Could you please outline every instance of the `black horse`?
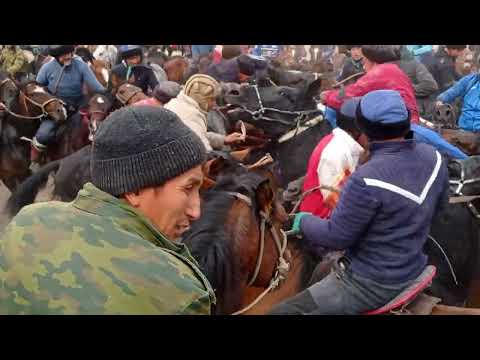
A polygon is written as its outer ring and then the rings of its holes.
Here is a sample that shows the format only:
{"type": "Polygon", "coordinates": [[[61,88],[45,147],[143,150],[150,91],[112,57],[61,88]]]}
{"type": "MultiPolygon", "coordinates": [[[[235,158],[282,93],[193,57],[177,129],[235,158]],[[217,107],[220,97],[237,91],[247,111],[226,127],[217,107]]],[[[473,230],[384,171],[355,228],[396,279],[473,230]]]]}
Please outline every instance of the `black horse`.
{"type": "Polygon", "coordinates": [[[277,175],[283,188],[293,180],[305,175],[309,158],[315,147],[323,137],[330,133],[332,128],[328,122],[323,120],[323,113],[317,109],[317,105],[314,99],[318,94],[322,80],[318,79],[303,87],[296,88],[281,86],[260,87],[252,86],[243,86],[224,95],[224,101],[230,104],[226,114],[230,122],[241,120],[247,122],[264,131],[272,140],[264,148],[253,151],[246,162],[254,162],[269,152],[277,162],[277,175]]]}
{"type": "MultiPolygon", "coordinates": [[[[480,307],[480,285],[479,281],[480,267],[479,224],[480,216],[476,209],[480,209],[480,199],[470,199],[462,198],[469,201],[451,204],[435,217],[432,223],[430,236],[425,249],[429,257],[429,262],[437,266],[437,275],[434,280],[431,290],[432,294],[442,299],[445,304],[454,306],[465,305],[472,307],[480,307]]],[[[451,160],[448,167],[451,184],[451,196],[458,190],[465,196],[480,195],[480,156],[475,156],[463,161],[451,160]],[[468,182],[460,187],[457,180],[464,180],[468,182]]]]}

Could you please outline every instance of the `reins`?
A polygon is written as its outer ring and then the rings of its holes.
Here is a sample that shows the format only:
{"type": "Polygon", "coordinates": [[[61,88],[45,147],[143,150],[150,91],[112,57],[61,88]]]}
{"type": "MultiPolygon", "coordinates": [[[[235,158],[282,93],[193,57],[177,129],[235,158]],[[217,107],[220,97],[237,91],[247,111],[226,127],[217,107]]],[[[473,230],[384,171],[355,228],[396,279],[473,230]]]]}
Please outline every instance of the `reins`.
{"type": "MultiPolygon", "coordinates": [[[[271,291],[279,286],[280,283],[285,279],[290,268],[290,265],[284,257],[288,241],[285,233],[281,229],[280,232],[281,236],[279,235],[272,222],[270,215],[262,211],[259,212],[261,218],[260,227],[260,245],[254,272],[248,282],[247,286],[252,286],[258,276],[264,255],[265,239],[265,234],[267,226],[268,226],[278,252],[278,258],[275,272],[268,287],[251,303],[242,309],[231,314],[233,315],[239,315],[249,310],[254,306],[271,291]]],[[[250,208],[253,206],[250,198],[237,192],[225,192],[228,194],[247,204],[250,208]]]]}

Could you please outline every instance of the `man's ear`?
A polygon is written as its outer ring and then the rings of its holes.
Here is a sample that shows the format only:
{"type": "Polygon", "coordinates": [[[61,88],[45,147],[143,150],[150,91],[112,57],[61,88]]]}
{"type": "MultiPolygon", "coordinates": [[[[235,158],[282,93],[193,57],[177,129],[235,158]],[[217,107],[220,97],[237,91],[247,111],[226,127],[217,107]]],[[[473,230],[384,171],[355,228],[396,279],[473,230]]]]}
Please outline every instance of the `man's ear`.
{"type": "Polygon", "coordinates": [[[133,207],[136,208],[140,207],[141,201],[142,195],[141,197],[141,192],[137,191],[138,192],[131,192],[123,194],[122,197],[125,200],[133,207]]]}

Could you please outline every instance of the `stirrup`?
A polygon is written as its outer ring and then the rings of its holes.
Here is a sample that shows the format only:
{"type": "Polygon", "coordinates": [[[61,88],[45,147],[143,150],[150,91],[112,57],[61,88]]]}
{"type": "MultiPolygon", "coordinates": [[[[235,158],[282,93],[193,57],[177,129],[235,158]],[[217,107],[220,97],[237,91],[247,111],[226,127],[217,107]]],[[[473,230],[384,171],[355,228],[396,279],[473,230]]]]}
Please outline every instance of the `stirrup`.
{"type": "Polygon", "coordinates": [[[37,151],[42,152],[46,151],[47,147],[46,145],[42,144],[34,137],[31,142],[31,144],[37,151]]]}

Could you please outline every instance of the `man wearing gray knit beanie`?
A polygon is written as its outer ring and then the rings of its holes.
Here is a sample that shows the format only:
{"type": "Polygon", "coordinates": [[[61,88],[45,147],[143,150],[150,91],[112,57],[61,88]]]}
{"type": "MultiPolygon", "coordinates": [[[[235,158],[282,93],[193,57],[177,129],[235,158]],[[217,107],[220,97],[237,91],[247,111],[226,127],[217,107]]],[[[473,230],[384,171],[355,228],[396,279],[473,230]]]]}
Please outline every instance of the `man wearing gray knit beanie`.
{"type": "Polygon", "coordinates": [[[4,301],[0,306],[0,313],[15,314],[209,314],[216,300],[211,286],[186,247],[175,241],[200,214],[199,189],[203,180],[201,166],[206,158],[206,150],[200,139],[171,111],[154,106],[125,107],[112,113],[101,125],[96,134],[91,153],[91,167],[92,183],[87,183],[72,203],[52,202],[39,203],[23,208],[7,227],[0,241],[0,252],[3,258],[0,274],[0,285],[4,290],[4,301]]]}

